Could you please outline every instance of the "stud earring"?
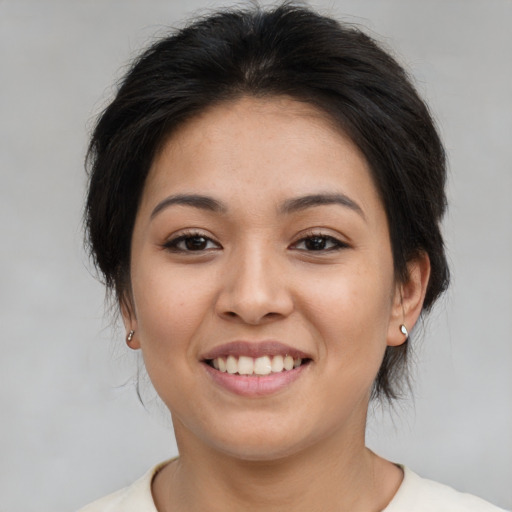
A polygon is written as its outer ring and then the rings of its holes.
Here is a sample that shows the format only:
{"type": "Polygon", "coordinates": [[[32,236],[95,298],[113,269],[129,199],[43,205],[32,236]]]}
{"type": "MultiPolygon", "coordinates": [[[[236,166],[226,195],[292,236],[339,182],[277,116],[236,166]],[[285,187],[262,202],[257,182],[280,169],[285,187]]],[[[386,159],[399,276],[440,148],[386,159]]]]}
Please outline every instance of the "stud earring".
{"type": "Polygon", "coordinates": [[[126,342],[129,343],[131,342],[135,333],[135,331],[134,330],[130,330],[126,337],[126,342]]]}
{"type": "Polygon", "coordinates": [[[401,324],[400,326],[400,330],[402,334],[406,336],[406,339],[409,335],[408,330],[404,324],[401,324]]]}

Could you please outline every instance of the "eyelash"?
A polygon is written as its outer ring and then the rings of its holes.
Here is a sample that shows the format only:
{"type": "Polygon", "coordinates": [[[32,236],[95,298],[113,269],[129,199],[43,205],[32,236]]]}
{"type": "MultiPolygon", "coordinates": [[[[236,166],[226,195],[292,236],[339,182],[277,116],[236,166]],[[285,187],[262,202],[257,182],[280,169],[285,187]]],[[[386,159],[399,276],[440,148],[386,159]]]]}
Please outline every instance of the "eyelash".
{"type": "MultiPolygon", "coordinates": [[[[162,247],[171,252],[180,253],[202,253],[221,248],[220,244],[209,237],[200,232],[191,231],[183,233],[163,244],[162,247]],[[193,249],[185,247],[178,247],[181,244],[194,239],[202,239],[206,247],[193,249]],[[216,247],[207,247],[212,242],[216,247]]],[[[349,248],[348,244],[332,236],[316,232],[310,232],[301,237],[301,238],[289,246],[290,248],[299,250],[305,252],[324,252],[322,253],[337,251],[344,249],[349,248]],[[299,244],[306,244],[315,239],[320,239],[326,244],[330,243],[333,247],[314,249],[310,248],[298,249],[299,244]]]]}
{"type": "Polygon", "coordinates": [[[337,251],[349,248],[349,245],[335,237],[320,232],[316,232],[312,231],[305,234],[300,239],[293,243],[290,247],[295,248],[302,243],[306,243],[315,239],[321,239],[325,243],[329,243],[333,246],[328,248],[314,249],[297,249],[306,252],[324,252],[322,253],[337,251]]]}
{"type": "Polygon", "coordinates": [[[193,239],[203,239],[207,245],[213,242],[216,246],[215,249],[222,247],[211,238],[200,232],[190,231],[192,232],[185,232],[163,244],[163,247],[171,252],[182,253],[191,253],[195,252],[200,253],[212,250],[212,248],[194,249],[186,248],[180,248],[178,244],[185,243],[193,239]]]}

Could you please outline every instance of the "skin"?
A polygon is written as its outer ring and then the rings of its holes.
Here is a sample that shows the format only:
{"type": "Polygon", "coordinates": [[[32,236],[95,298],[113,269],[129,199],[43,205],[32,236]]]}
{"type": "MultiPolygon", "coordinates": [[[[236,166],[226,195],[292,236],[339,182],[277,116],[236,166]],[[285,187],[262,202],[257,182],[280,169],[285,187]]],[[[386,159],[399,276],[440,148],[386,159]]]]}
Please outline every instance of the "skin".
{"type": "Polygon", "coordinates": [[[402,470],[365,449],[364,436],[369,395],[386,347],[406,341],[398,326],[403,323],[411,330],[420,313],[430,270],[427,255],[409,263],[409,280],[403,284],[395,281],[387,218],[365,160],[353,143],[312,107],[287,98],[258,99],[246,97],[214,107],[191,120],[170,137],[155,159],[146,182],[133,233],[131,261],[131,292],[122,311],[126,329],[136,331],[130,347],[141,349],[150,379],[171,413],[180,454],[179,460],[167,465],[153,480],[153,496],[159,511],[215,510],[382,511],[400,486],[402,470]],[[200,357],[219,345],[236,340],[256,341],[274,339],[307,353],[312,360],[293,383],[269,395],[245,398],[215,384],[200,357]],[[339,193],[354,203],[313,205],[294,211],[282,211],[288,201],[302,196],[339,193]],[[184,204],[161,204],[175,194],[205,195],[223,204],[221,212],[184,204]]]}

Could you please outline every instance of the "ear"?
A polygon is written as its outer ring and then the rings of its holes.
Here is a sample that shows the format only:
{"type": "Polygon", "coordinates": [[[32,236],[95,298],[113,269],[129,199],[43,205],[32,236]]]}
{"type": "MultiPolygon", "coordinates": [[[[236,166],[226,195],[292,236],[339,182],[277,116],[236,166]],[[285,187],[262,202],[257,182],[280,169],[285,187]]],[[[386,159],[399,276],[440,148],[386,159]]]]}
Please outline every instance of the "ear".
{"type": "Polygon", "coordinates": [[[410,332],[414,326],[420,315],[428,285],[431,267],[429,258],[427,253],[423,252],[407,264],[407,276],[406,281],[397,283],[396,285],[390,322],[388,329],[388,333],[387,342],[388,346],[397,346],[402,344],[407,340],[407,336],[401,332],[401,325],[405,325],[406,329],[410,332]]]}
{"type": "Polygon", "coordinates": [[[140,343],[139,338],[137,335],[137,319],[135,314],[135,310],[132,297],[130,291],[122,293],[124,294],[120,299],[119,304],[123,321],[127,335],[132,331],[134,331],[134,333],[130,340],[126,339],[127,344],[132,350],[140,349],[140,343]]]}

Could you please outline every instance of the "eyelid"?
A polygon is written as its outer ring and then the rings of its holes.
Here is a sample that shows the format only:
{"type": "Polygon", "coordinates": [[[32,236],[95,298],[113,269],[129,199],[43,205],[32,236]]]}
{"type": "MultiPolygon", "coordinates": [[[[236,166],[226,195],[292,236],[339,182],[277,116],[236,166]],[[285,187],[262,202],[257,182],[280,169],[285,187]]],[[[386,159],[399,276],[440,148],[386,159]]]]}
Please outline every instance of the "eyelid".
{"type": "Polygon", "coordinates": [[[289,247],[295,249],[306,252],[314,252],[323,253],[336,251],[346,249],[351,247],[350,243],[345,240],[341,236],[337,236],[331,233],[327,233],[321,229],[313,229],[305,231],[299,234],[296,239],[289,247]],[[322,238],[334,242],[335,246],[326,249],[314,251],[314,250],[301,249],[297,249],[298,244],[312,238],[322,238]]]}
{"type": "MultiPolygon", "coordinates": [[[[162,248],[169,251],[179,253],[196,253],[197,255],[214,250],[218,250],[223,248],[221,244],[212,236],[199,229],[192,228],[178,231],[167,238],[165,242],[161,244],[162,248]],[[193,237],[204,238],[208,245],[214,243],[215,247],[210,247],[195,250],[177,247],[181,242],[193,237]]],[[[351,247],[350,243],[345,240],[339,235],[335,235],[320,228],[318,229],[312,229],[299,233],[294,241],[289,245],[289,249],[293,249],[305,252],[311,252],[324,253],[342,250],[351,247]],[[312,238],[319,238],[324,239],[331,243],[332,247],[317,250],[304,248],[299,249],[298,245],[312,238]]]]}
{"type": "Polygon", "coordinates": [[[162,244],[162,248],[171,252],[182,253],[193,253],[200,254],[223,248],[221,244],[208,234],[198,229],[185,229],[173,234],[162,244]],[[214,248],[208,248],[200,250],[183,249],[176,246],[181,242],[189,238],[195,238],[193,237],[204,238],[208,243],[212,243],[217,246],[214,248]]]}

